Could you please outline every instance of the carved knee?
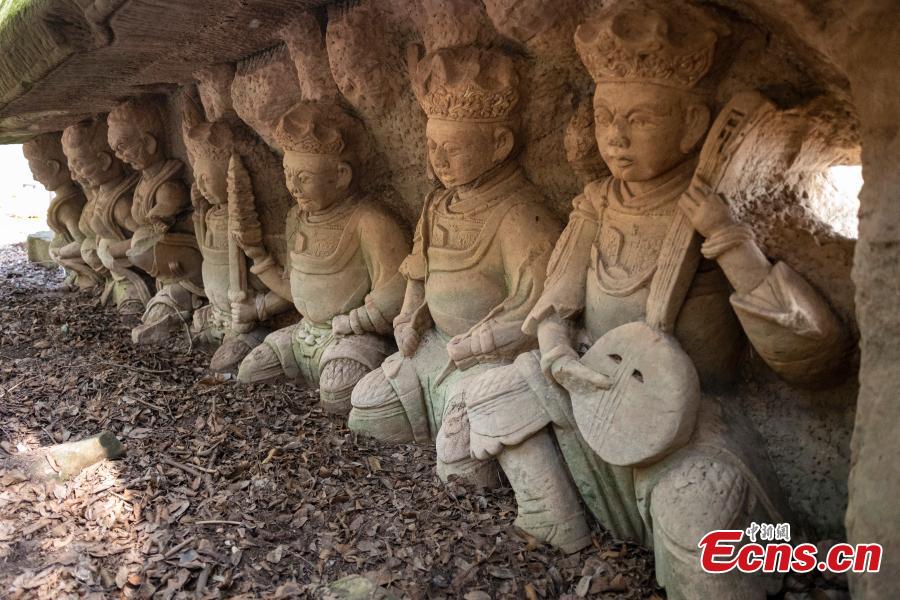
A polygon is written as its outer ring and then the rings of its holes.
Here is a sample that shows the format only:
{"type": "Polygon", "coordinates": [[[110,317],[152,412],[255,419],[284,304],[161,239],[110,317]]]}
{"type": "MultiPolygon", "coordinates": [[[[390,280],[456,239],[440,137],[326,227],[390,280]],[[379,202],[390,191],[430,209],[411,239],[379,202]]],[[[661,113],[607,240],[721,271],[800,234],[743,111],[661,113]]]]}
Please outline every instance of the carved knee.
{"type": "Polygon", "coordinates": [[[739,527],[750,501],[750,486],[740,471],[732,465],[712,459],[695,459],[665,474],[653,489],[651,500],[651,513],[653,521],[654,539],[663,536],[667,543],[695,552],[699,552],[697,544],[703,535],[714,529],[723,529],[739,527]]]}
{"type": "Polygon", "coordinates": [[[413,431],[399,396],[385,375],[383,369],[379,368],[363,376],[351,392],[351,409],[348,420],[348,425],[351,430],[386,442],[397,443],[410,442],[414,440],[413,431]]]}
{"type": "Polygon", "coordinates": [[[283,370],[279,356],[269,344],[264,342],[250,351],[240,364],[237,377],[238,382],[245,384],[256,383],[271,380],[283,374],[283,370]]]}
{"type": "Polygon", "coordinates": [[[650,508],[658,580],[674,598],[699,598],[726,597],[742,600],[763,600],[769,592],[777,591],[779,582],[770,577],[737,573],[711,575],[703,572],[700,566],[698,542],[707,532],[718,529],[743,529],[755,503],[751,486],[739,469],[727,463],[712,459],[695,459],[665,474],[653,489],[650,508]]]}
{"type": "Polygon", "coordinates": [[[320,396],[323,408],[326,412],[336,414],[347,414],[351,408],[351,393],[355,385],[368,373],[370,369],[358,361],[347,358],[337,358],[330,361],[324,366],[320,378],[320,396]]]}

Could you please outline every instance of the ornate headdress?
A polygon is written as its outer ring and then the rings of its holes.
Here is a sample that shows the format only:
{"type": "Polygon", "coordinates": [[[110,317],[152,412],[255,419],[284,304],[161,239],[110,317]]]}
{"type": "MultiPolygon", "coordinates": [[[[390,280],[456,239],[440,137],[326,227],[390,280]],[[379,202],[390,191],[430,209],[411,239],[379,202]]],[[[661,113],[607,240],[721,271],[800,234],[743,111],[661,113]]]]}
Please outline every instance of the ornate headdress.
{"type": "Polygon", "coordinates": [[[192,98],[185,96],[184,101],[184,109],[182,115],[182,125],[184,142],[192,163],[199,159],[210,159],[216,161],[227,162],[232,154],[233,146],[233,137],[230,127],[222,122],[207,123],[200,113],[192,98]]]}
{"type": "Polygon", "coordinates": [[[66,160],[61,143],[61,135],[59,132],[40,134],[23,144],[23,153],[26,159],[33,160],[32,159],[45,161],[54,160],[60,162],[63,169],[67,169],[66,160]]]}
{"type": "MultiPolygon", "coordinates": [[[[109,127],[125,125],[131,126],[143,132],[148,132],[158,137],[164,136],[165,127],[159,103],[155,98],[145,97],[130,99],[118,105],[109,113],[107,121],[109,127]]],[[[163,142],[160,138],[157,142],[163,142]]]]}
{"type": "Polygon", "coordinates": [[[63,132],[61,140],[64,151],[70,148],[81,147],[86,147],[91,149],[98,153],[103,152],[107,153],[116,160],[111,149],[108,144],[108,130],[106,121],[103,117],[95,119],[81,122],[66,128],[63,132]]]}
{"type": "Polygon", "coordinates": [[[580,25],[575,34],[575,47],[595,82],[642,81],[687,90],[693,89],[710,71],[714,62],[717,39],[728,33],[727,29],[698,7],[679,1],[627,0],[616,4],[580,25]]]}
{"type": "Polygon", "coordinates": [[[519,87],[519,78],[512,58],[496,50],[469,46],[441,49],[426,55],[418,65],[414,85],[414,89],[420,104],[430,119],[434,118],[461,121],[494,122],[508,121],[515,117],[520,98],[519,87]]]}
{"type": "Polygon", "coordinates": [[[296,104],[279,119],[274,134],[277,143],[284,152],[331,155],[347,161],[358,160],[362,149],[362,124],[337,105],[329,102],[318,102],[308,101],[296,104]]]}

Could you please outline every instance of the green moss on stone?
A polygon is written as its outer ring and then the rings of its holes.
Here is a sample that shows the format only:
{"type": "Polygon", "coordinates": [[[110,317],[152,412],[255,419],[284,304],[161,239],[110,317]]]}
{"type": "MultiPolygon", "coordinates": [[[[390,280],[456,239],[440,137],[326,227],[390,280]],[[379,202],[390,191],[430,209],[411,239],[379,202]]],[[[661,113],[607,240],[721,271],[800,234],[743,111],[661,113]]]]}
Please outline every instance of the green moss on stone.
{"type": "Polygon", "coordinates": [[[34,0],[0,0],[0,39],[2,39],[4,29],[7,24],[30,5],[36,1],[34,0]]]}

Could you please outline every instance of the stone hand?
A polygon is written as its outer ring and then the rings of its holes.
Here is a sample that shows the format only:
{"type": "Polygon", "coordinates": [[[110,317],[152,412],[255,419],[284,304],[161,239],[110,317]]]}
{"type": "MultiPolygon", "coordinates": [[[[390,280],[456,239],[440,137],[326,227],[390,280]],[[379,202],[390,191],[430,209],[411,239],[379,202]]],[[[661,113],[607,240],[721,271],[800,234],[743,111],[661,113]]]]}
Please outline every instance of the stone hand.
{"type": "Polygon", "coordinates": [[[611,381],[606,375],[596,372],[583,364],[577,359],[570,356],[563,356],[551,365],[551,374],[558,383],[571,393],[589,393],[600,390],[611,388],[611,381]]]}
{"type": "Polygon", "coordinates": [[[196,184],[192,184],[190,192],[190,197],[191,203],[195,210],[196,210],[203,206],[205,199],[196,184]]]}
{"type": "Polygon", "coordinates": [[[248,257],[255,261],[259,261],[265,258],[267,254],[265,247],[257,243],[251,243],[244,238],[243,232],[239,231],[232,231],[231,234],[237,243],[248,257]]]}
{"type": "Polygon", "coordinates": [[[152,222],[151,227],[153,233],[158,234],[163,234],[169,231],[170,225],[166,222],[162,220],[156,220],[152,222]]]}
{"type": "Polygon", "coordinates": [[[258,314],[254,303],[250,302],[231,302],[232,316],[232,322],[235,324],[244,324],[255,323],[258,319],[258,314]]]}
{"type": "Polygon", "coordinates": [[[447,345],[447,351],[449,356],[460,370],[464,370],[476,362],[476,354],[473,350],[473,343],[471,335],[466,334],[456,336],[451,339],[447,345]]]}
{"type": "Polygon", "coordinates": [[[399,350],[403,356],[410,357],[416,352],[421,341],[421,336],[409,322],[395,323],[394,332],[395,339],[399,350]]]}
{"type": "Polygon", "coordinates": [[[678,204],[679,208],[683,211],[699,234],[706,238],[723,229],[733,225],[737,222],[728,206],[720,196],[712,191],[707,185],[695,179],[689,188],[681,197],[678,204]]]}
{"type": "Polygon", "coordinates": [[[351,319],[349,315],[337,315],[332,320],[332,330],[335,335],[352,335],[354,332],[351,323],[351,319]]]}

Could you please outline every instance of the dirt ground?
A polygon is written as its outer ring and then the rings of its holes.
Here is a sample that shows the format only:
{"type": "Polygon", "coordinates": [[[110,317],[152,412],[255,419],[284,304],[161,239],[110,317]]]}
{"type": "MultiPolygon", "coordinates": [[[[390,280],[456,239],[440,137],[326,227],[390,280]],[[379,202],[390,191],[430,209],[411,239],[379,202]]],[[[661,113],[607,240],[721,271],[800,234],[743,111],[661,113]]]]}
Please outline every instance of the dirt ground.
{"type": "Polygon", "coordinates": [[[90,294],[62,291],[62,273],[29,266],[19,245],[0,249],[0,598],[287,598],[335,596],[326,586],[348,575],[361,575],[395,598],[629,598],[664,597],[653,585],[651,555],[646,549],[615,541],[597,530],[593,547],[569,557],[537,542],[514,528],[515,502],[509,487],[486,493],[437,480],[432,450],[412,445],[384,446],[349,433],[341,418],[326,416],[317,405],[316,391],[288,384],[242,387],[206,372],[209,356],[183,343],[176,349],[139,353],[130,343],[130,326],[90,294]],[[83,437],[109,429],[128,447],[125,460],[97,464],[67,482],[43,484],[23,480],[22,472],[3,467],[4,456],[83,437]]]}

